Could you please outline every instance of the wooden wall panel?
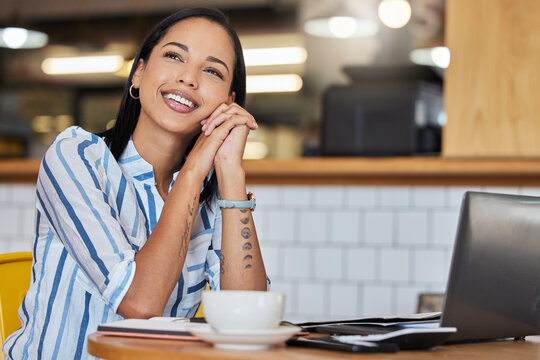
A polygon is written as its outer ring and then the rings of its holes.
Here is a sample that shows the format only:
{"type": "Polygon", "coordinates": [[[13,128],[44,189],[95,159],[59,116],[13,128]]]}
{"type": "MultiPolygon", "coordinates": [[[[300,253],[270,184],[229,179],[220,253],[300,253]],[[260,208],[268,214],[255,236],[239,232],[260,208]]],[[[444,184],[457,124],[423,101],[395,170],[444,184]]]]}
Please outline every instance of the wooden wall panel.
{"type": "Polygon", "coordinates": [[[445,74],[445,104],[448,120],[443,130],[443,147],[442,152],[444,156],[540,156],[540,0],[446,0],[446,13],[445,41],[451,52],[451,63],[445,74]]]}

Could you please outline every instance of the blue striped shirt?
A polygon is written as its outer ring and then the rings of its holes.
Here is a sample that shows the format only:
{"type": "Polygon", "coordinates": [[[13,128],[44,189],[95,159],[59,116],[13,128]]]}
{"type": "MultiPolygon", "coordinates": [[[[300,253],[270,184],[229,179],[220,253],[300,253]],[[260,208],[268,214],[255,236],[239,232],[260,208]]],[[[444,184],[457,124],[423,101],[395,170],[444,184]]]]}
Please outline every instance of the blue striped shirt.
{"type": "MultiPolygon", "coordinates": [[[[41,164],[36,189],[36,214],[34,252],[30,287],[18,312],[23,325],[5,341],[3,351],[12,359],[70,359],[91,358],[86,349],[86,336],[95,331],[99,324],[123,319],[116,311],[130,285],[136,270],[135,254],[145,243],[160,216],[164,203],[156,188],[152,166],[138,154],[131,140],[117,162],[101,138],[78,127],[71,127],[62,132],[47,151],[41,164]]],[[[194,223],[187,256],[180,278],[167,303],[163,316],[193,317],[198,310],[202,291],[208,281],[213,289],[219,288],[219,259],[221,244],[221,214],[214,201],[204,206],[200,206],[194,223]]]]}

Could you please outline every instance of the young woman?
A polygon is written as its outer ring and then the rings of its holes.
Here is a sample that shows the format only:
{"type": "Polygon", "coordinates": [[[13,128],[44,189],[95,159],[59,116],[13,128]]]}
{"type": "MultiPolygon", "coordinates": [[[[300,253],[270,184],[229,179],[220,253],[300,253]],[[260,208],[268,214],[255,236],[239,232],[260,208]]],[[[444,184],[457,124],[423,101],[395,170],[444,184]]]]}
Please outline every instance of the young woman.
{"type": "Polygon", "coordinates": [[[241,46],[237,36],[222,12],[206,9],[188,9],[176,13],[159,23],[142,44],[131,71],[114,128],[98,137],[74,126],[61,133],[44,156],[37,181],[36,231],[31,286],[18,313],[23,325],[6,340],[4,351],[10,359],[61,358],[87,358],[86,338],[99,324],[126,318],[147,318],[155,316],[194,316],[200,304],[201,292],[209,282],[211,289],[241,289],[266,290],[267,280],[251,212],[255,203],[246,196],[245,175],[240,163],[248,132],[257,128],[254,118],[242,107],[245,101],[245,70],[241,46]]]}

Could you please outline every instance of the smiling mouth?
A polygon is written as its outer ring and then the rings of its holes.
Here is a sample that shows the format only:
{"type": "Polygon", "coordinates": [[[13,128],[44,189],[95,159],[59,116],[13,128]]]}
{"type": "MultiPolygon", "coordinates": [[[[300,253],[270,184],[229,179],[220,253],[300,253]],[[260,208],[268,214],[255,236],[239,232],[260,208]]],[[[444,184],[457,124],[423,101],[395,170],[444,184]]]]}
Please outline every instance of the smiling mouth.
{"type": "Polygon", "coordinates": [[[170,93],[165,95],[165,98],[167,98],[177,102],[186,106],[192,109],[199,107],[196,105],[191,101],[185,98],[175,94],[170,93]]]}

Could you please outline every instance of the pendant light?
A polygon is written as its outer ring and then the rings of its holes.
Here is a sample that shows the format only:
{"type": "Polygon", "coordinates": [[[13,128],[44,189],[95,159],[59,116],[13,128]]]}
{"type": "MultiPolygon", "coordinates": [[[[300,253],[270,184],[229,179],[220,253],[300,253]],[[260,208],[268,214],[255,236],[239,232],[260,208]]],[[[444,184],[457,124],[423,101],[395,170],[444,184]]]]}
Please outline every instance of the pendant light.
{"type": "Polygon", "coordinates": [[[15,49],[31,49],[40,48],[46,46],[48,42],[48,35],[42,32],[31,30],[21,27],[7,27],[3,28],[0,28],[0,47],[15,49]]]}
{"type": "Polygon", "coordinates": [[[24,6],[23,1],[13,1],[11,4],[11,9],[7,6],[3,8],[5,20],[3,24],[11,24],[11,26],[0,28],[0,47],[14,49],[34,49],[43,47],[47,45],[49,39],[48,35],[42,32],[30,29],[24,26],[26,22],[22,13],[24,6]]]}
{"type": "Polygon", "coordinates": [[[378,7],[378,13],[379,17],[383,24],[391,28],[397,29],[402,27],[406,25],[409,21],[411,17],[411,7],[407,0],[382,0],[378,7]]]}
{"type": "Polygon", "coordinates": [[[343,39],[357,37],[368,37],[377,34],[378,30],[378,26],[375,21],[367,18],[357,16],[351,11],[347,7],[345,3],[341,2],[329,11],[322,14],[305,22],[304,27],[304,31],[309,34],[314,36],[332,38],[339,38],[343,39]]]}

